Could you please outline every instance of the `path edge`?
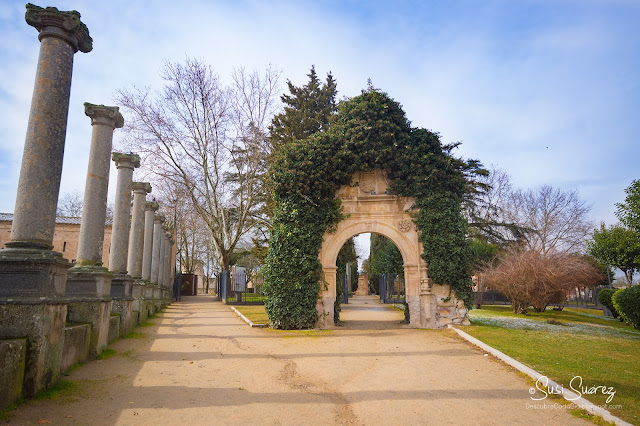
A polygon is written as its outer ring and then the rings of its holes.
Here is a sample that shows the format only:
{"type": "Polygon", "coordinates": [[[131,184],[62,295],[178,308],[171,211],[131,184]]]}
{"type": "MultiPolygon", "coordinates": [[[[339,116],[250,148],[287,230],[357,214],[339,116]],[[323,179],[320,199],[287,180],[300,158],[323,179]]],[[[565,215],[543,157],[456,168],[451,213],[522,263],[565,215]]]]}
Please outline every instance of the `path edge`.
{"type": "MultiPolygon", "coordinates": [[[[564,399],[574,404],[580,408],[585,410],[591,414],[602,417],[605,421],[614,423],[620,426],[631,426],[633,425],[613,415],[607,410],[592,403],[575,393],[558,384],[547,377],[548,381],[548,387],[558,388],[562,389],[562,395],[564,399]]],[[[463,331],[449,324],[449,328],[453,329],[459,336],[477,346],[521,372],[536,380],[545,376],[494,348],[463,331]]]]}
{"type": "Polygon", "coordinates": [[[256,324],[251,321],[233,306],[230,306],[233,311],[242,319],[248,324],[252,327],[261,328],[267,327],[267,324],[256,324]]]}

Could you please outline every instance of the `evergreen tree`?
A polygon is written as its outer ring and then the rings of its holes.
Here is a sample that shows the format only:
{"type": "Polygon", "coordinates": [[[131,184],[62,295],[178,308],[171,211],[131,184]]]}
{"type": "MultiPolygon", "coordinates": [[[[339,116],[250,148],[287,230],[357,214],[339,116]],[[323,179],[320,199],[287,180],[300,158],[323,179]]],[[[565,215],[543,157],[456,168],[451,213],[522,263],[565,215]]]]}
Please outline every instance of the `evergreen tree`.
{"type": "Polygon", "coordinates": [[[283,94],[281,100],[285,105],[284,112],[275,116],[269,129],[272,148],[275,152],[281,147],[296,140],[303,140],[315,133],[328,130],[331,118],[337,111],[337,88],[336,83],[331,73],[327,74],[326,81],[321,84],[313,65],[308,75],[309,80],[306,85],[299,87],[294,86],[288,79],[287,83],[290,94],[283,94]]]}

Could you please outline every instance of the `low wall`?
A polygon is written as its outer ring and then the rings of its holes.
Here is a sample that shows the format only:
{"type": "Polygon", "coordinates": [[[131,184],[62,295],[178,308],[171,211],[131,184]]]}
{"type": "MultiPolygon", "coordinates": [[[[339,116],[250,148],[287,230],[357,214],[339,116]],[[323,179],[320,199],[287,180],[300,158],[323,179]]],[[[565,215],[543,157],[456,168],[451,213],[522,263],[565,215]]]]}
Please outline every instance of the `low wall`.
{"type": "Polygon", "coordinates": [[[72,324],[65,327],[65,337],[63,351],[61,371],[66,371],[75,364],[87,360],[90,352],[91,324],[72,324]]]}

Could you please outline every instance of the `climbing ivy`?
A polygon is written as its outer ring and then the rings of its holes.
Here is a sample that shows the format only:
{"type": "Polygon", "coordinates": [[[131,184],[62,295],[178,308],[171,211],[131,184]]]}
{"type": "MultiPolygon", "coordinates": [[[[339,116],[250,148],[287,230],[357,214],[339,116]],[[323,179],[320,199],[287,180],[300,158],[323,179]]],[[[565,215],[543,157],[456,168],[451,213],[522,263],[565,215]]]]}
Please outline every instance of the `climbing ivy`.
{"type": "Polygon", "coordinates": [[[438,284],[450,284],[452,291],[470,307],[472,300],[468,244],[466,238],[466,222],[461,213],[461,203],[469,185],[469,176],[481,169],[478,161],[463,161],[450,154],[456,145],[443,145],[438,134],[424,129],[412,128],[400,105],[385,93],[371,87],[359,96],[340,103],[338,113],[329,131],[286,145],[279,153],[268,173],[274,190],[275,211],[264,272],[265,284],[263,288],[266,298],[265,306],[272,327],[287,329],[309,328],[314,326],[318,318],[316,303],[322,280],[322,268],[318,256],[324,233],[333,230],[342,217],[339,200],[333,197],[340,186],[349,184],[354,172],[381,169],[386,170],[391,183],[390,193],[417,199],[411,210],[419,230],[430,277],[438,284]]]}

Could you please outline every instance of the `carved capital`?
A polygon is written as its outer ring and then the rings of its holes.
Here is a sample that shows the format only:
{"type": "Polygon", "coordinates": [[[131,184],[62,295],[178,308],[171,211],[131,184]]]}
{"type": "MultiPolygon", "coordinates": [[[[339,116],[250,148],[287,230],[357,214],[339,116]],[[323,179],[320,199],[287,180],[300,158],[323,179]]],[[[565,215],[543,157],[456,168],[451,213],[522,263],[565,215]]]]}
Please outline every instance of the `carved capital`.
{"type": "Polygon", "coordinates": [[[71,45],[75,52],[80,51],[86,53],[92,51],[92,38],[90,37],[88,27],[80,21],[81,14],[75,10],[69,11],[60,11],[54,7],[48,7],[44,8],[28,3],[26,9],[25,19],[28,24],[36,28],[39,32],[39,40],[50,36],[59,38],[65,41],[71,45]]]}
{"type": "Polygon", "coordinates": [[[155,215],[154,218],[154,223],[163,223],[165,221],[165,217],[162,215],[155,215]]]}
{"type": "Polygon", "coordinates": [[[118,107],[93,104],[86,102],[84,103],[85,109],[85,115],[91,118],[92,125],[99,124],[111,125],[114,129],[123,127],[124,123],[123,117],[120,113],[118,107]]]}
{"type": "Polygon", "coordinates": [[[112,152],[112,159],[116,164],[116,168],[125,167],[133,169],[140,166],[140,158],[137,154],[129,153],[130,154],[116,152],[112,152]]]}
{"type": "Polygon", "coordinates": [[[145,191],[141,193],[146,194],[151,192],[152,189],[150,183],[144,182],[133,182],[132,185],[132,191],[145,191]]]}
{"type": "Polygon", "coordinates": [[[157,211],[159,209],[159,205],[158,203],[154,201],[155,202],[146,202],[145,206],[145,210],[157,211]]]}
{"type": "Polygon", "coordinates": [[[431,287],[432,283],[430,278],[422,278],[420,281],[420,288],[421,294],[427,294],[431,292],[431,287]]]}

